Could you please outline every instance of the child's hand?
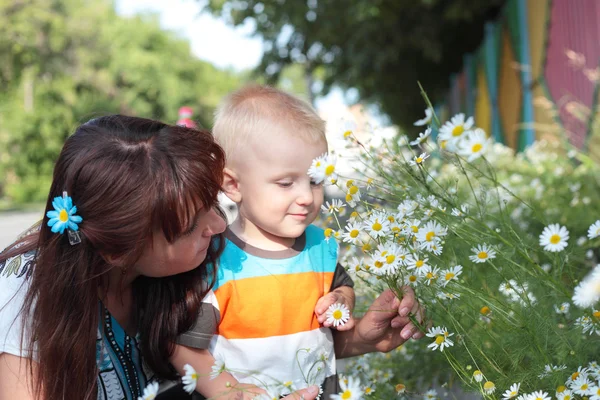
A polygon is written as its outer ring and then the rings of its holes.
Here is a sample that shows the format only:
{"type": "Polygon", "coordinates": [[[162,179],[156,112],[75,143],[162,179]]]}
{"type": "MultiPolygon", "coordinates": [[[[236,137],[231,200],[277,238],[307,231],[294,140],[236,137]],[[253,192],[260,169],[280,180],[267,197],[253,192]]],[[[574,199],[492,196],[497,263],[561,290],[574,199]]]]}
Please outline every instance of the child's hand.
{"type": "Polygon", "coordinates": [[[352,314],[354,299],[352,288],[347,287],[341,287],[343,288],[338,288],[320,298],[315,307],[315,313],[317,316],[319,323],[325,327],[329,327],[341,331],[346,331],[351,329],[355,326],[355,321],[352,314]],[[327,311],[331,305],[336,303],[341,303],[347,307],[350,313],[349,319],[343,324],[338,324],[336,327],[331,320],[328,320],[327,311]],[[345,293],[349,290],[352,293],[345,293]]]}

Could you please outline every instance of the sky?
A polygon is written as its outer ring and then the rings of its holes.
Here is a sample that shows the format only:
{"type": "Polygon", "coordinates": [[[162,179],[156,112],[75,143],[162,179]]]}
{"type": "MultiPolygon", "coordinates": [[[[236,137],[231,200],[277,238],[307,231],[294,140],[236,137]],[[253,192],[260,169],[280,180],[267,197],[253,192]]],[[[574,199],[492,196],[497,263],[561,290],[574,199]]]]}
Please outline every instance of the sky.
{"type": "MultiPolygon", "coordinates": [[[[262,40],[256,36],[250,36],[254,28],[252,23],[247,23],[242,26],[234,27],[206,12],[202,12],[202,5],[206,3],[201,0],[116,0],[116,8],[118,13],[125,16],[129,16],[144,12],[154,12],[159,14],[160,21],[163,28],[174,31],[190,41],[192,52],[198,58],[209,62],[220,68],[232,68],[238,71],[255,67],[260,61],[262,53],[262,40]]],[[[334,88],[329,95],[317,99],[316,106],[320,112],[337,115],[345,110],[345,103],[342,91],[334,88]]]]}

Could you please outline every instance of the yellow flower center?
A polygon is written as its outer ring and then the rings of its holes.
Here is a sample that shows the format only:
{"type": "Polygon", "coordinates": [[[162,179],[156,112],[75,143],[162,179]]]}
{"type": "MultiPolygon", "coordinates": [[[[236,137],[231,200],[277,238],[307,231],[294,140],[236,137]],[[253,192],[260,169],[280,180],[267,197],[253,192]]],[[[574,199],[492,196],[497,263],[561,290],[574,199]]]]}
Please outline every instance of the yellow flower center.
{"type": "Polygon", "coordinates": [[[336,310],[332,313],[332,317],[336,320],[338,320],[342,318],[342,311],[340,310],[336,310]]]}
{"type": "Polygon", "coordinates": [[[347,390],[346,390],[342,393],[341,398],[345,400],[347,399],[351,399],[352,395],[351,391],[347,390]]]}
{"type": "Polygon", "coordinates": [[[349,193],[352,195],[356,194],[359,190],[360,189],[356,186],[351,186],[349,189],[349,193]]]}
{"type": "Polygon", "coordinates": [[[411,228],[413,232],[414,233],[418,233],[419,228],[417,227],[419,226],[413,225],[412,224],[411,228]]]}
{"type": "Polygon", "coordinates": [[[379,261],[375,261],[374,264],[375,267],[380,268],[383,266],[383,263],[379,261]]]}
{"type": "Polygon", "coordinates": [[[588,389],[589,385],[586,383],[585,383],[581,386],[580,390],[584,390],[584,391],[588,389]]]}
{"type": "Polygon", "coordinates": [[[415,264],[416,267],[419,268],[423,266],[424,265],[424,261],[422,260],[418,260],[415,264]]]}
{"type": "Polygon", "coordinates": [[[325,228],[324,234],[326,238],[332,237],[331,236],[333,232],[333,229],[329,228],[327,228],[326,230],[325,228]]]}
{"type": "Polygon", "coordinates": [[[395,387],[396,391],[399,392],[404,392],[404,391],[406,388],[407,387],[403,384],[397,384],[395,387]]]}
{"type": "Polygon", "coordinates": [[[441,141],[440,143],[441,149],[445,149],[447,144],[447,141],[441,141]]]}
{"type": "Polygon", "coordinates": [[[483,306],[480,310],[480,312],[482,315],[486,315],[489,314],[490,310],[491,309],[487,306],[483,306]]]}
{"type": "Polygon", "coordinates": [[[365,389],[365,394],[370,394],[372,391],[373,390],[369,387],[368,387],[366,388],[365,389]]]}
{"type": "Polygon", "coordinates": [[[426,276],[427,279],[433,279],[434,277],[433,273],[432,272],[428,272],[426,276]]]}
{"type": "Polygon", "coordinates": [[[319,161],[318,160],[315,164],[316,167],[320,167],[321,166],[321,162],[319,161]]]}
{"type": "Polygon", "coordinates": [[[453,137],[457,137],[462,135],[464,131],[465,130],[463,125],[456,125],[452,131],[452,135],[453,137]]]}
{"type": "Polygon", "coordinates": [[[563,399],[564,400],[570,400],[572,399],[571,395],[568,395],[568,394],[564,396],[563,399]]]}
{"type": "Polygon", "coordinates": [[[67,222],[69,217],[67,211],[64,209],[62,209],[59,214],[59,220],[62,222],[67,222]]]}
{"type": "Polygon", "coordinates": [[[354,229],[349,233],[351,234],[349,234],[351,238],[356,238],[359,234],[359,230],[355,229],[354,229]]]}
{"type": "Polygon", "coordinates": [[[387,218],[390,223],[394,223],[395,222],[395,218],[392,216],[388,216],[387,218]]]}
{"type": "Polygon", "coordinates": [[[491,381],[487,381],[484,385],[484,390],[491,390],[495,388],[495,384],[491,381]]]}
{"type": "Polygon", "coordinates": [[[552,244],[556,244],[560,242],[561,238],[560,235],[556,234],[555,234],[550,237],[550,241],[552,244]]]}
{"type": "Polygon", "coordinates": [[[433,232],[428,232],[426,235],[426,240],[428,241],[432,241],[435,236],[435,233],[433,232]]]}
{"type": "Polygon", "coordinates": [[[488,253],[484,251],[482,251],[478,253],[477,256],[480,259],[484,259],[488,258],[488,253]]]}
{"type": "Polygon", "coordinates": [[[350,137],[352,135],[352,131],[350,130],[348,130],[343,133],[343,137],[346,138],[350,137]]]}
{"type": "Polygon", "coordinates": [[[600,311],[594,311],[593,314],[594,317],[599,318],[600,318],[600,311]]]}
{"type": "Polygon", "coordinates": [[[445,276],[445,280],[448,281],[452,279],[454,276],[455,278],[455,274],[451,272],[447,272],[445,276]]]}
{"type": "Polygon", "coordinates": [[[353,200],[353,199],[352,195],[348,193],[346,196],[346,201],[349,202],[353,200]]]}
{"type": "Polygon", "coordinates": [[[573,381],[574,380],[577,379],[579,376],[579,372],[574,372],[576,373],[573,373],[571,377],[573,381]]]}
{"type": "Polygon", "coordinates": [[[560,386],[555,390],[559,393],[561,393],[565,391],[566,389],[566,387],[564,386],[560,386]]]}
{"type": "Polygon", "coordinates": [[[358,212],[354,211],[350,214],[350,218],[357,218],[359,216],[358,212]]]}
{"type": "Polygon", "coordinates": [[[198,375],[197,373],[193,373],[191,376],[191,377],[193,380],[197,380],[198,379],[198,375]]]}
{"type": "Polygon", "coordinates": [[[376,231],[380,231],[382,228],[381,222],[380,224],[378,220],[376,220],[375,223],[372,224],[372,229],[376,231]]]}
{"type": "Polygon", "coordinates": [[[335,166],[333,165],[328,165],[325,170],[325,174],[328,176],[333,174],[335,170],[335,166]]]}
{"type": "Polygon", "coordinates": [[[381,254],[382,257],[384,257],[389,253],[387,251],[383,251],[381,254]]]}
{"type": "Polygon", "coordinates": [[[477,143],[472,146],[472,153],[476,153],[482,150],[483,146],[481,145],[483,144],[477,143]]]}
{"type": "Polygon", "coordinates": [[[423,162],[423,158],[421,157],[417,157],[415,160],[416,163],[421,163],[423,162]]]}
{"type": "Polygon", "coordinates": [[[356,265],[355,267],[355,271],[360,271],[360,265],[356,265]]]}
{"type": "Polygon", "coordinates": [[[413,275],[410,275],[409,277],[409,281],[413,283],[417,281],[417,276],[413,275]]]}
{"type": "Polygon", "coordinates": [[[395,260],[395,255],[388,255],[387,257],[386,255],[386,260],[387,264],[392,264],[395,260]]]}
{"type": "Polygon", "coordinates": [[[365,252],[371,251],[372,247],[369,243],[365,243],[362,247],[362,251],[365,252]]]}

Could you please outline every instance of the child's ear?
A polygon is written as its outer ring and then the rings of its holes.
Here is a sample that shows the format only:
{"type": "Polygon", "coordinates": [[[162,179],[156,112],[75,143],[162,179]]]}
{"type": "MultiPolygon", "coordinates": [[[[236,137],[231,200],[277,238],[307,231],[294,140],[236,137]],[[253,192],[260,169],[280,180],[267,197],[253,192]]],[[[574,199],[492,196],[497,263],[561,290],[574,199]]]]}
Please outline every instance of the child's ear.
{"type": "Polygon", "coordinates": [[[225,168],[223,173],[224,175],[222,187],[222,190],[229,199],[236,203],[241,203],[242,197],[239,187],[239,183],[237,175],[234,171],[228,168],[225,168]]]}

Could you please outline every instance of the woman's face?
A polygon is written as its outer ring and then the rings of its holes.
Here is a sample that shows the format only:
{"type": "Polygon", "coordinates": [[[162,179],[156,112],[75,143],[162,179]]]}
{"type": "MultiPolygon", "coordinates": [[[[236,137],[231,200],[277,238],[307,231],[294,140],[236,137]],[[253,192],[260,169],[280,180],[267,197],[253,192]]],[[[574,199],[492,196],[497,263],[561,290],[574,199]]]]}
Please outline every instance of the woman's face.
{"type": "Polygon", "coordinates": [[[199,266],[204,260],[213,235],[221,233],[225,230],[226,224],[224,220],[214,209],[202,209],[198,212],[194,221],[192,221],[188,231],[183,234],[172,243],[168,242],[162,231],[155,231],[152,238],[134,267],[137,274],[152,277],[164,277],[189,271],[199,266]]]}

